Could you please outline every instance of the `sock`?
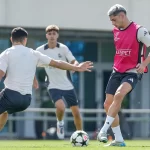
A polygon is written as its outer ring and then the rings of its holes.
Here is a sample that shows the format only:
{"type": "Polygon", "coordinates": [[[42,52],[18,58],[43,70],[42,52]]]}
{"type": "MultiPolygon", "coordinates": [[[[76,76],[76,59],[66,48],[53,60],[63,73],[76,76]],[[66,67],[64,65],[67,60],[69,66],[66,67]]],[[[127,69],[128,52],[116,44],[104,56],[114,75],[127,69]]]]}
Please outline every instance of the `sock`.
{"type": "Polygon", "coordinates": [[[120,129],[120,125],[116,127],[112,127],[112,131],[113,131],[115,137],[115,141],[119,142],[123,142],[124,140],[120,129]]]}
{"type": "Polygon", "coordinates": [[[57,118],[57,121],[60,126],[64,125],[64,121],[63,120],[59,121],[57,118]]]}
{"type": "Polygon", "coordinates": [[[105,122],[101,130],[100,131],[100,132],[104,132],[107,133],[107,131],[111,125],[115,118],[112,117],[107,115],[105,122]]]}

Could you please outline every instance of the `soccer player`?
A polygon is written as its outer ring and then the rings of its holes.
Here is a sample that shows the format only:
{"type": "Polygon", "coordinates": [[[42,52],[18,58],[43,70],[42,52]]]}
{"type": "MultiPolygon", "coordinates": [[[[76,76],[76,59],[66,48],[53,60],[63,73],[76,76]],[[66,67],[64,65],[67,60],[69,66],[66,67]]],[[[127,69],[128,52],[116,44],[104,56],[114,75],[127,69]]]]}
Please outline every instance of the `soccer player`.
{"type": "MultiPolygon", "coordinates": [[[[82,122],[80,114],[78,104],[78,100],[75,91],[74,87],[69,76],[69,72],[66,72],[66,70],[62,70],[51,67],[46,67],[45,69],[49,79],[50,85],[49,83],[48,90],[52,100],[54,103],[56,108],[57,128],[57,135],[59,139],[64,139],[64,119],[63,121],[65,110],[65,104],[63,100],[63,96],[71,110],[74,118],[74,123],[77,131],[78,130],[82,130],[82,122]]],[[[68,47],[61,43],[58,43],[57,38],[58,40],[59,34],[59,27],[55,25],[49,25],[46,29],[46,37],[48,41],[48,43],[41,46],[37,48],[37,51],[39,51],[44,54],[52,58],[65,61],[76,66],[79,64],[78,62],[72,54],[68,47]]]]}
{"type": "Polygon", "coordinates": [[[32,88],[36,67],[39,61],[40,61],[41,65],[45,65],[55,67],[57,68],[70,70],[77,71],[89,71],[92,66],[92,62],[84,62],[80,64],[77,66],[70,64],[60,60],[55,60],[39,52],[27,47],[25,47],[27,42],[27,36],[28,34],[26,30],[20,27],[18,27],[13,29],[11,33],[11,37],[12,47],[9,48],[0,54],[0,79],[6,75],[6,77],[4,81],[5,87],[1,92],[0,95],[0,130],[3,128],[7,120],[9,114],[25,110],[30,104],[31,100],[32,88]]]}
{"type": "MultiPolygon", "coordinates": [[[[109,9],[108,14],[110,20],[114,26],[113,30],[114,38],[114,43],[116,51],[115,58],[114,56],[114,61],[113,70],[107,85],[106,90],[106,97],[104,105],[107,115],[105,122],[98,135],[97,138],[100,142],[104,142],[105,143],[108,141],[107,136],[107,131],[110,125],[112,129],[115,137],[115,140],[110,143],[111,144],[105,146],[125,146],[124,140],[121,133],[119,124],[119,120],[118,113],[121,107],[122,102],[125,96],[134,89],[141,75],[139,75],[136,69],[137,64],[144,60],[145,50],[146,46],[150,46],[150,36],[147,29],[143,27],[128,19],[126,10],[122,5],[116,4],[109,9]]],[[[144,70],[146,71],[145,67],[144,70]]]]}

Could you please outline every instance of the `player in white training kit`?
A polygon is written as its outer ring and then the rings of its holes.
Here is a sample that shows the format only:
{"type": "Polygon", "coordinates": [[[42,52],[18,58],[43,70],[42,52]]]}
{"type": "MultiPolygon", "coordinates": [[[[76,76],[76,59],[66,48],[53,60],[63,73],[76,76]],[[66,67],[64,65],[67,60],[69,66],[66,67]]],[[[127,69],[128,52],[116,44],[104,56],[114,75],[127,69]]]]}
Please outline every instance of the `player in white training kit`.
{"type": "MultiPolygon", "coordinates": [[[[45,67],[45,69],[49,79],[49,83],[48,90],[51,98],[54,103],[56,108],[57,126],[57,135],[59,139],[64,139],[64,123],[63,119],[65,110],[65,104],[63,100],[63,97],[72,111],[72,112],[74,119],[74,123],[77,131],[78,130],[82,130],[82,122],[79,110],[78,104],[78,100],[72,82],[71,83],[70,73],[65,70],[61,70],[56,68],[50,67],[45,67]]],[[[39,51],[44,54],[54,59],[61,60],[68,62],[76,66],[76,65],[80,64],[78,62],[72,54],[68,47],[61,43],[58,43],[57,41],[59,34],[59,30],[58,26],[54,25],[51,25],[46,28],[46,37],[48,41],[48,43],[41,46],[37,48],[37,51],[39,51]]]]}
{"type": "Polygon", "coordinates": [[[13,113],[25,110],[30,104],[31,100],[32,88],[34,78],[36,69],[36,67],[39,63],[39,61],[42,66],[50,66],[62,69],[64,69],[76,71],[89,71],[92,66],[92,62],[86,62],[82,63],[77,66],[72,65],[63,61],[55,60],[39,52],[27,47],[25,47],[27,42],[27,38],[28,34],[26,30],[20,27],[18,27],[13,29],[11,33],[11,37],[12,47],[9,48],[0,54],[0,81],[5,75],[6,77],[4,81],[5,87],[1,92],[0,95],[0,130],[3,130],[2,129],[6,123],[8,118],[8,114],[12,114],[13,113]]]}

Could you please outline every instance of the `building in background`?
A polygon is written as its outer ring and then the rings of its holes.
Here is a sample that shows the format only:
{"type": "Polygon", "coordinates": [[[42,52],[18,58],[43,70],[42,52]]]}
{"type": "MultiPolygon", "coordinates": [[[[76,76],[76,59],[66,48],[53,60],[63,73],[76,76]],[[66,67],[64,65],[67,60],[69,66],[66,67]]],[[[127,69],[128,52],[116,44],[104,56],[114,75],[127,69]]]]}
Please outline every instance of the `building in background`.
{"type": "MultiPolygon", "coordinates": [[[[92,108],[96,109],[103,108],[103,104],[105,97],[104,90],[112,70],[113,56],[115,52],[113,42],[112,31],[111,33],[112,26],[107,15],[108,8],[117,3],[124,5],[127,9],[129,18],[144,26],[150,30],[149,17],[145,14],[150,14],[149,6],[150,2],[147,0],[139,1],[141,0],[110,0],[112,1],[106,0],[105,1],[99,0],[75,0],[77,1],[67,0],[62,1],[56,0],[28,0],[24,1],[16,0],[0,0],[0,50],[1,52],[11,45],[9,38],[12,27],[21,26],[28,30],[29,34],[28,46],[35,49],[40,45],[46,43],[45,32],[45,27],[51,24],[57,24],[60,28],[60,36],[59,41],[67,45],[79,62],[87,60],[93,61],[95,67],[92,73],[83,73],[79,74],[77,73],[73,74],[72,78],[79,96],[81,108],[92,108]]],[[[126,98],[124,108],[137,108],[150,109],[150,96],[149,92],[150,86],[150,72],[144,76],[144,77],[140,84],[136,88],[134,92],[126,98]]],[[[20,137],[35,137],[34,126],[34,120],[30,121],[14,121],[14,126],[13,131],[20,137]],[[29,124],[31,128],[28,128],[29,124]],[[22,129],[24,125],[24,131],[22,129]]],[[[150,127],[149,122],[136,122],[132,123],[132,118],[138,115],[128,115],[127,118],[132,124],[131,129],[133,137],[149,137],[150,127]]],[[[34,93],[33,99],[31,107],[40,107],[42,103],[48,100],[46,89],[41,81],[42,90],[34,93]]],[[[84,129],[88,132],[93,132],[100,126],[100,122],[96,120],[104,115],[89,114],[91,115],[83,114],[84,117],[89,117],[96,118],[89,122],[84,121],[84,129]]],[[[72,132],[74,130],[72,125],[73,123],[68,121],[66,128],[67,132],[72,132]]],[[[41,69],[37,69],[37,73],[40,73],[40,76],[45,76],[41,69]]],[[[19,115],[27,116],[36,115],[30,113],[24,113],[19,115]]],[[[8,130],[7,126],[3,133],[4,135],[8,130]]],[[[149,117],[149,115],[144,114],[143,117],[149,117]]],[[[4,84],[0,84],[0,88],[2,88],[4,84]]]]}

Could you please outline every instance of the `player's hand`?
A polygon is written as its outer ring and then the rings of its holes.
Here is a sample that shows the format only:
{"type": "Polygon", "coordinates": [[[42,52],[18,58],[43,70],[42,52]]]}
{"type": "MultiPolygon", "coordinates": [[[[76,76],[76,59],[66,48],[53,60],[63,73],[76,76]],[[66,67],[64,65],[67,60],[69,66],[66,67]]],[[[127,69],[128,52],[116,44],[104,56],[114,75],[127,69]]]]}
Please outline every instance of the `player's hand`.
{"type": "Polygon", "coordinates": [[[75,71],[82,72],[86,71],[91,72],[91,70],[94,66],[93,67],[93,62],[89,61],[85,61],[87,62],[80,63],[77,67],[77,70],[75,71]]]}
{"type": "Polygon", "coordinates": [[[137,72],[142,74],[143,72],[144,74],[145,67],[147,67],[142,64],[138,64],[136,67],[137,72]]]}
{"type": "Polygon", "coordinates": [[[33,85],[34,89],[38,89],[39,88],[39,84],[38,83],[33,85]]]}
{"type": "Polygon", "coordinates": [[[36,89],[40,88],[39,87],[38,81],[36,80],[34,80],[33,84],[33,88],[36,89]]]}

